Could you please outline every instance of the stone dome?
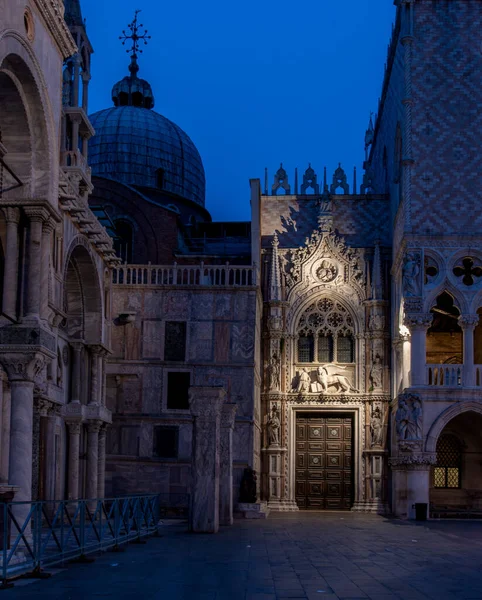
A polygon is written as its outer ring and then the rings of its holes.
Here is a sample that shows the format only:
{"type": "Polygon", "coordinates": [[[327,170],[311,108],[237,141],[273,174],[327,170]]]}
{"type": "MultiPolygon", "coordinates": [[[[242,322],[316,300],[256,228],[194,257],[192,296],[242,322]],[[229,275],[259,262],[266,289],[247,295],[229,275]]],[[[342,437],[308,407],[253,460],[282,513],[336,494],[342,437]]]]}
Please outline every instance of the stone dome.
{"type": "Polygon", "coordinates": [[[193,201],[203,206],[205,202],[205,178],[203,164],[198,151],[189,136],[173,122],[161,115],[151,110],[134,106],[119,106],[102,110],[89,117],[97,134],[89,140],[89,162],[93,175],[110,178],[129,185],[157,188],[193,201]]]}
{"type": "Polygon", "coordinates": [[[114,85],[112,95],[115,106],[95,113],[89,117],[96,133],[89,141],[89,162],[93,175],[110,178],[128,185],[155,188],[191,200],[204,207],[205,203],[205,176],[202,161],[199,153],[189,136],[177,125],[165,117],[151,110],[154,105],[154,97],[149,83],[137,77],[138,67],[135,53],[129,67],[130,75],[114,85]]]}

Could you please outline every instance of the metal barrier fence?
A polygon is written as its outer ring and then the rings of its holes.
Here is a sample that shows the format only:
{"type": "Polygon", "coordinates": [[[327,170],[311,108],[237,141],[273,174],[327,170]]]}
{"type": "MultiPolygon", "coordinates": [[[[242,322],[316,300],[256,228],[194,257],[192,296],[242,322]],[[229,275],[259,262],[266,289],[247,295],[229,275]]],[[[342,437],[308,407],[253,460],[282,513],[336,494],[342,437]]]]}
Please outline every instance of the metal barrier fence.
{"type": "Polygon", "coordinates": [[[0,564],[2,587],[10,587],[9,580],[27,573],[40,574],[43,568],[76,559],[82,560],[90,554],[116,548],[129,542],[139,542],[142,538],[158,533],[162,519],[188,519],[189,499],[188,494],[154,494],[150,495],[87,500],[62,501],[12,502],[0,503],[0,539],[1,547],[0,564]]]}

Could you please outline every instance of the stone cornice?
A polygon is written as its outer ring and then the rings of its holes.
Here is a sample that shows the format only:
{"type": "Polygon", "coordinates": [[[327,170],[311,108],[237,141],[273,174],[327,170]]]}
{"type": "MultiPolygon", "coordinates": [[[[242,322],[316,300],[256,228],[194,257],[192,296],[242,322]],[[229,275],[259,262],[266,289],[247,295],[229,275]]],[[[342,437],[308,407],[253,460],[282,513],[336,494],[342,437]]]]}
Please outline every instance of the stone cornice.
{"type": "Polygon", "coordinates": [[[26,199],[5,199],[0,202],[0,208],[3,209],[13,208],[24,209],[26,214],[36,212],[34,211],[39,211],[39,216],[45,219],[50,217],[57,223],[61,223],[61,216],[48,200],[34,198],[26,199]]]}
{"type": "Polygon", "coordinates": [[[332,405],[343,406],[351,404],[361,404],[375,402],[389,403],[392,397],[388,394],[321,394],[273,393],[263,393],[262,398],[270,401],[287,402],[298,405],[332,405]]]}
{"type": "Polygon", "coordinates": [[[63,3],[58,0],[34,0],[34,3],[44,20],[62,55],[64,60],[77,52],[77,47],[68,27],[64,19],[64,8],[63,3]]]}

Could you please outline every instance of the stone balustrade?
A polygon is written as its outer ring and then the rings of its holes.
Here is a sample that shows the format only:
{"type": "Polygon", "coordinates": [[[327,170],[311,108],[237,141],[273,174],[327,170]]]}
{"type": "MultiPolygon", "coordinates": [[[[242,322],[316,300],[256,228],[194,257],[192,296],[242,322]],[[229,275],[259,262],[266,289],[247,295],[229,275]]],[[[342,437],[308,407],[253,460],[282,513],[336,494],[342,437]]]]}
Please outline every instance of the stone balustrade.
{"type": "Polygon", "coordinates": [[[426,367],[426,382],[428,386],[445,387],[460,387],[464,385],[464,365],[460,364],[428,364],[426,367]]]}
{"type": "Polygon", "coordinates": [[[113,269],[112,279],[113,285],[161,286],[220,287],[248,287],[256,285],[256,266],[233,266],[228,263],[224,265],[206,265],[202,262],[198,265],[179,265],[175,263],[169,266],[150,265],[123,265],[113,269]]]}

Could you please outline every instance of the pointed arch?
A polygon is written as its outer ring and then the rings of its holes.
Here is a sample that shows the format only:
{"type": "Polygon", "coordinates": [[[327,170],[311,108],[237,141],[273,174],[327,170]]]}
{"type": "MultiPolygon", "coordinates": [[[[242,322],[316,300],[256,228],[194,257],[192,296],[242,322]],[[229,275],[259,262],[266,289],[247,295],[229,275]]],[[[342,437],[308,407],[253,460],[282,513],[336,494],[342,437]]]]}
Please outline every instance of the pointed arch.
{"type": "Polygon", "coordinates": [[[431,453],[435,453],[438,438],[448,423],[457,416],[466,412],[473,412],[482,416],[482,402],[474,400],[472,401],[468,401],[458,402],[451,406],[441,413],[432,425],[427,436],[425,446],[425,451],[431,453]]]}
{"type": "Polygon", "coordinates": [[[445,279],[427,294],[424,303],[424,312],[429,312],[435,306],[437,299],[442,293],[446,292],[454,299],[454,303],[460,312],[462,314],[466,314],[470,311],[465,297],[462,292],[453,285],[448,279],[445,279]]]}

